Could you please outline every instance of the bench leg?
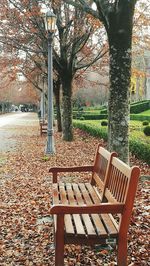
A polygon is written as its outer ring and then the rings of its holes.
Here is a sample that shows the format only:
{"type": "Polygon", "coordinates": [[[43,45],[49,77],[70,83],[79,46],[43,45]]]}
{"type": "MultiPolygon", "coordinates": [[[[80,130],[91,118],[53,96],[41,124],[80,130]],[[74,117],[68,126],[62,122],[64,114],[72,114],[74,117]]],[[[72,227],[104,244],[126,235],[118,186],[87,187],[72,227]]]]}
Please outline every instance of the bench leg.
{"type": "Polygon", "coordinates": [[[64,266],[64,216],[62,215],[57,215],[57,228],[55,236],[55,266],[64,266]]]}
{"type": "Polygon", "coordinates": [[[127,239],[125,240],[120,241],[122,240],[120,240],[118,244],[117,259],[117,265],[120,266],[127,266],[127,239]]]}
{"type": "Polygon", "coordinates": [[[63,241],[61,240],[58,241],[60,242],[56,241],[55,252],[55,266],[64,266],[64,247],[61,242],[63,241]]]}

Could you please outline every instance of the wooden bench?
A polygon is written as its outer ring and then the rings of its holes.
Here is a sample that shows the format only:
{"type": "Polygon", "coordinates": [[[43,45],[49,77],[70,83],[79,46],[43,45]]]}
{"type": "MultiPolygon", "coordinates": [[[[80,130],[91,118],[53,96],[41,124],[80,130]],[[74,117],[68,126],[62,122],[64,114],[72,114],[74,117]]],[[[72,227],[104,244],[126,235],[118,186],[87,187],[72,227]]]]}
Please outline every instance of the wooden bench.
{"type": "Polygon", "coordinates": [[[116,153],[111,153],[99,146],[98,147],[93,166],[88,166],[64,168],[52,168],[49,170],[53,175],[53,205],[51,206],[50,213],[54,215],[55,253],[55,266],[64,266],[64,244],[84,244],[88,245],[103,244],[110,244],[110,242],[116,242],[117,248],[117,262],[119,266],[123,266],[127,265],[127,234],[135,196],[137,187],[138,179],[140,172],[139,168],[135,166],[131,168],[116,157],[116,153]],[[66,183],[58,182],[58,173],[67,172],[74,172],[91,171],[92,175],[91,179],[89,183],[66,183]]]}
{"type": "Polygon", "coordinates": [[[43,121],[41,120],[39,121],[40,129],[40,136],[44,135],[42,134],[47,134],[47,127],[48,125],[47,121],[43,121]]]}

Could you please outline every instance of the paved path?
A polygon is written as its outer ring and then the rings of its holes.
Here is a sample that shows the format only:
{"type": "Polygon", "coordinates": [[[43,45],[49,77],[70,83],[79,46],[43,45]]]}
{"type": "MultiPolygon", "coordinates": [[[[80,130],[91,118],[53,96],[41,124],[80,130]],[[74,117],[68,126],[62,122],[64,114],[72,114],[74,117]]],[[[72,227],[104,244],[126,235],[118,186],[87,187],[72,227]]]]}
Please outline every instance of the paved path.
{"type": "Polygon", "coordinates": [[[16,138],[12,137],[14,136],[22,134],[22,133],[23,132],[18,129],[23,128],[25,129],[24,133],[27,134],[26,127],[28,126],[37,125],[38,127],[38,118],[36,113],[25,113],[19,112],[21,113],[13,113],[2,115],[0,115],[0,152],[6,152],[16,148],[17,143],[16,142],[16,138]]]}
{"type": "Polygon", "coordinates": [[[23,118],[26,116],[28,116],[28,113],[16,113],[18,114],[14,113],[12,113],[10,114],[1,115],[0,118],[0,127],[2,127],[6,125],[14,125],[15,127],[16,123],[17,123],[23,118]]]}

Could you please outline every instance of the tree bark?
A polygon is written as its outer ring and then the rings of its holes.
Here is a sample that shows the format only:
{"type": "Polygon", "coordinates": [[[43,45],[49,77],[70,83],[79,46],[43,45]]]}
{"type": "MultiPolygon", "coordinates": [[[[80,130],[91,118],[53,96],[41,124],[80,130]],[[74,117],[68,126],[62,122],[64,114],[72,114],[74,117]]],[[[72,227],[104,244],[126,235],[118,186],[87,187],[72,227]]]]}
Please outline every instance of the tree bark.
{"type": "Polygon", "coordinates": [[[56,104],[56,108],[57,122],[57,128],[58,132],[62,132],[62,127],[61,114],[60,99],[60,85],[58,89],[58,86],[57,89],[56,87],[54,91],[56,104]]]}
{"type": "Polygon", "coordinates": [[[109,18],[109,24],[110,26],[107,32],[108,36],[109,45],[110,63],[110,88],[109,92],[108,113],[108,148],[110,151],[115,150],[119,156],[124,162],[129,163],[129,100],[129,90],[130,86],[131,66],[131,58],[132,38],[133,16],[134,11],[129,4],[121,2],[124,4],[120,8],[120,13],[116,14],[112,14],[109,18]]]}
{"type": "Polygon", "coordinates": [[[108,115],[108,122],[109,120],[108,127],[108,150],[115,150],[118,154],[121,159],[127,163],[128,163],[129,159],[129,143],[128,139],[129,131],[128,133],[129,127],[129,97],[130,71],[131,59],[128,51],[123,49],[118,53],[116,53],[116,48],[113,46],[110,51],[110,88],[109,92],[108,115]]]}
{"type": "MultiPolygon", "coordinates": [[[[62,75],[62,89],[63,93],[62,98],[62,126],[63,136],[63,140],[68,141],[72,141],[73,139],[72,122],[72,87],[72,80],[71,76],[69,79],[69,75],[65,76],[67,75],[62,75]]],[[[66,73],[68,74],[68,72],[66,73]]]]}

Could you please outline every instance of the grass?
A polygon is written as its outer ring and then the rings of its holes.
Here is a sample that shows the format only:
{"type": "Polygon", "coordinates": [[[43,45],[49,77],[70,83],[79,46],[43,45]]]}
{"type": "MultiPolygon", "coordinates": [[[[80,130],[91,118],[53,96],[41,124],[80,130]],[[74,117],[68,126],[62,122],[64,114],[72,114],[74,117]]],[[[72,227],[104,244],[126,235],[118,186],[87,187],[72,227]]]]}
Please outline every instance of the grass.
{"type": "Polygon", "coordinates": [[[140,113],[140,115],[143,115],[150,116],[150,109],[148,110],[147,110],[143,112],[140,113]]]}

